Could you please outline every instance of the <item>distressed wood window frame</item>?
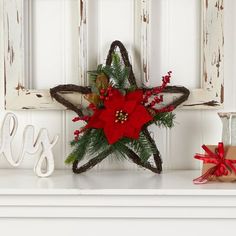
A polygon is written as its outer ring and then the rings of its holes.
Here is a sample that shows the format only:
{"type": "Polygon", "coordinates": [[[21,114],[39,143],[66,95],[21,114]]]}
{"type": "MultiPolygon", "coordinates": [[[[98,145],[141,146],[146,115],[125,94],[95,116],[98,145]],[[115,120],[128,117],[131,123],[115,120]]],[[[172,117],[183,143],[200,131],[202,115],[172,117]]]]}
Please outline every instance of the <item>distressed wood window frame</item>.
{"type": "MultiPolygon", "coordinates": [[[[4,82],[4,105],[5,109],[13,110],[32,109],[44,110],[55,109],[66,109],[50,97],[49,90],[38,90],[28,89],[25,74],[25,64],[26,60],[24,57],[24,16],[24,0],[0,0],[0,72],[4,82]]],[[[224,101],[224,51],[224,33],[223,24],[224,0],[201,0],[202,15],[201,46],[201,87],[192,90],[188,101],[183,104],[181,108],[188,109],[198,109],[221,108],[224,101]]],[[[139,42],[142,68],[142,80],[148,85],[150,81],[149,71],[150,59],[150,39],[151,35],[150,28],[151,0],[141,0],[133,2],[139,19],[134,27],[137,31],[136,36],[138,37],[137,42],[139,42]]],[[[87,80],[88,56],[88,50],[89,46],[87,36],[88,24],[87,26],[88,6],[89,0],[78,0],[79,12],[80,16],[78,24],[79,50],[79,62],[80,74],[78,80],[85,84],[87,80]]]]}

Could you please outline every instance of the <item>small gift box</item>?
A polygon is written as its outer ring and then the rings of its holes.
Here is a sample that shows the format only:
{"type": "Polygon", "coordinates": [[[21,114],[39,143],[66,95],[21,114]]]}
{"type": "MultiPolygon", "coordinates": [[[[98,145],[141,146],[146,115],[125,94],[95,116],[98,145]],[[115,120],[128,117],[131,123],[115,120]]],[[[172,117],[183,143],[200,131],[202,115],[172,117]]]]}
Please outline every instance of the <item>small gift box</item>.
{"type": "Polygon", "coordinates": [[[229,182],[236,181],[236,146],[230,146],[224,147],[223,143],[219,143],[218,146],[211,145],[207,146],[203,145],[202,148],[204,149],[205,153],[206,154],[196,154],[194,158],[203,161],[203,165],[202,176],[199,177],[193,180],[195,184],[200,184],[205,183],[209,181],[214,181],[229,182]]]}

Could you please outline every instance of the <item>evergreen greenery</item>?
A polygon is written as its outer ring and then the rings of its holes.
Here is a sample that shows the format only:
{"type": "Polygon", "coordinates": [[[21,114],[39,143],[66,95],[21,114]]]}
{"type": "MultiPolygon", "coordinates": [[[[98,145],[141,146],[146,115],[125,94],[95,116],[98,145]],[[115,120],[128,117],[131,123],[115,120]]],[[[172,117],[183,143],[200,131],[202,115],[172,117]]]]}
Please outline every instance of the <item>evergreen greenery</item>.
{"type": "Polygon", "coordinates": [[[124,90],[128,85],[127,84],[129,73],[130,72],[129,68],[124,66],[121,61],[119,54],[113,53],[112,58],[112,62],[111,66],[104,66],[102,70],[110,79],[110,81],[112,85],[112,87],[116,88],[120,90],[124,90]]]}
{"type": "Polygon", "coordinates": [[[98,66],[96,71],[89,71],[90,84],[93,92],[97,92],[96,84],[95,82],[98,75],[103,73],[109,78],[111,86],[118,89],[122,92],[124,93],[126,88],[127,89],[131,89],[130,88],[127,81],[128,81],[128,77],[130,72],[129,68],[124,66],[122,62],[121,63],[120,55],[116,53],[113,53],[112,58],[112,62],[111,66],[107,65],[100,65],[98,66]]]}
{"type": "MultiPolygon", "coordinates": [[[[87,155],[91,157],[95,155],[100,158],[104,158],[107,153],[114,152],[120,156],[118,157],[126,158],[128,154],[128,150],[130,149],[136,153],[141,159],[143,163],[147,162],[152,155],[155,154],[156,150],[155,146],[148,140],[146,136],[141,131],[139,139],[135,140],[127,138],[123,138],[111,145],[109,145],[102,129],[87,129],[82,136],[80,136],[78,140],[70,142],[74,149],[68,157],[65,162],[65,163],[69,164],[75,161],[80,161],[87,155]]],[[[104,65],[99,65],[96,71],[89,71],[90,79],[90,84],[92,88],[92,93],[98,93],[98,89],[96,86],[96,80],[98,75],[105,74],[109,78],[109,82],[113,87],[118,89],[124,93],[135,89],[128,85],[128,77],[130,72],[129,68],[125,67],[121,61],[119,54],[115,53],[112,56],[112,62],[111,66],[104,65]]],[[[147,125],[154,123],[159,126],[162,126],[170,128],[173,126],[173,121],[176,116],[172,113],[167,112],[165,113],[159,113],[154,116],[152,121],[147,125]]]]}
{"type": "Polygon", "coordinates": [[[71,144],[74,148],[72,152],[68,157],[65,162],[67,164],[73,163],[76,160],[81,161],[85,156],[86,155],[93,155],[103,151],[108,145],[106,138],[102,129],[89,129],[77,140],[79,141],[72,141],[71,144]]]}
{"type": "Polygon", "coordinates": [[[150,142],[141,131],[139,139],[134,140],[127,138],[123,138],[111,145],[109,145],[102,129],[89,129],[84,135],[80,137],[78,141],[72,143],[74,147],[73,151],[68,157],[65,162],[67,164],[73,163],[76,160],[80,161],[87,155],[91,156],[98,155],[103,152],[109,148],[112,148],[115,153],[119,155],[120,158],[127,158],[126,153],[124,148],[127,147],[133,150],[141,159],[143,163],[147,162],[150,157],[154,154],[156,150],[150,142]]]}
{"type": "Polygon", "coordinates": [[[162,113],[158,113],[153,117],[153,121],[149,122],[151,123],[155,123],[157,126],[161,127],[172,128],[174,125],[175,114],[171,112],[164,112],[162,113]]]}

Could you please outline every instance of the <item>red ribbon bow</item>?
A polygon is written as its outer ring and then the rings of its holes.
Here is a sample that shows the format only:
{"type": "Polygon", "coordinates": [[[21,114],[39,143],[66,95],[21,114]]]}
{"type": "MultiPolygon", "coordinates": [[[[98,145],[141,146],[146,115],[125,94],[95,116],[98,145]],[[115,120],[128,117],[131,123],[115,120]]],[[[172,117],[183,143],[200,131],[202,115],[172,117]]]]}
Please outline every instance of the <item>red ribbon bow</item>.
{"type": "Polygon", "coordinates": [[[208,182],[209,178],[213,176],[219,177],[220,176],[226,176],[233,171],[236,175],[236,169],[233,164],[235,164],[236,160],[225,159],[225,155],[224,146],[222,142],[219,142],[218,146],[219,147],[215,149],[215,153],[210,150],[207,146],[203,145],[202,148],[205,150],[206,154],[197,154],[193,157],[196,159],[201,160],[205,163],[207,163],[216,164],[211,168],[206,172],[206,173],[199,177],[193,180],[194,184],[202,184],[208,182]]]}

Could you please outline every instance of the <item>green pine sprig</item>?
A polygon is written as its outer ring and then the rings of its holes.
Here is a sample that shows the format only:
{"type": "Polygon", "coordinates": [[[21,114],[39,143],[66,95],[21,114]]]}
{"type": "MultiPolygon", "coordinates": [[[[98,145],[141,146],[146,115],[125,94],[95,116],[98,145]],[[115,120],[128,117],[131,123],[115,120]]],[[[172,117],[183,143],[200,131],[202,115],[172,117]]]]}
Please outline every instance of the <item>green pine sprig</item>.
{"type": "Polygon", "coordinates": [[[109,148],[112,148],[113,152],[119,155],[119,158],[128,158],[125,151],[125,147],[131,149],[140,156],[143,163],[147,162],[150,157],[154,154],[155,150],[152,145],[143,133],[140,133],[139,139],[135,140],[127,138],[123,138],[111,145],[109,145],[102,129],[89,129],[84,135],[80,137],[78,141],[74,141],[71,143],[74,147],[73,151],[68,157],[65,162],[67,164],[73,163],[75,160],[81,161],[86,155],[91,156],[98,155],[102,155],[103,152],[109,148]]]}
{"type": "Polygon", "coordinates": [[[157,125],[159,127],[172,128],[174,125],[175,114],[171,112],[166,112],[162,113],[158,113],[154,116],[152,121],[147,124],[149,125],[153,123],[157,125]]]}
{"type": "Polygon", "coordinates": [[[126,90],[124,89],[128,86],[127,81],[130,72],[130,68],[124,66],[118,53],[113,53],[112,58],[112,62],[111,66],[107,66],[107,65],[103,67],[103,72],[109,77],[113,87],[118,89],[121,90],[126,90]]]}
{"type": "Polygon", "coordinates": [[[89,129],[76,141],[72,141],[71,144],[74,148],[72,152],[68,157],[65,162],[67,164],[73,163],[76,160],[81,161],[85,156],[86,155],[92,155],[96,154],[105,150],[108,145],[106,138],[102,129],[89,129]]]}
{"type": "Polygon", "coordinates": [[[121,60],[120,55],[117,53],[113,53],[112,56],[112,61],[111,65],[100,65],[98,66],[96,71],[88,71],[89,75],[90,85],[92,87],[92,91],[94,92],[98,92],[96,86],[96,82],[95,82],[98,75],[104,73],[109,79],[111,86],[118,89],[122,92],[125,92],[126,89],[130,89],[130,87],[128,83],[128,77],[130,72],[130,68],[125,66],[124,65],[121,60]]]}
{"type": "Polygon", "coordinates": [[[153,146],[144,134],[141,131],[139,139],[135,140],[132,140],[129,144],[128,142],[128,147],[132,149],[140,158],[143,163],[146,163],[152,155],[156,153],[156,151],[153,147],[153,146]]]}

